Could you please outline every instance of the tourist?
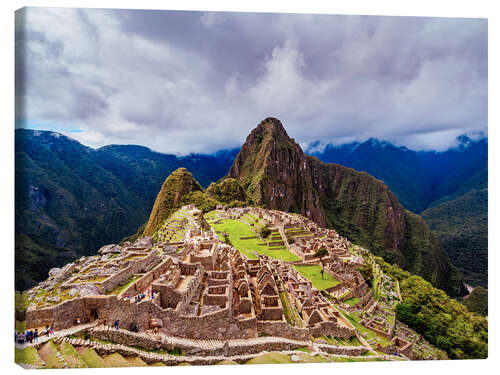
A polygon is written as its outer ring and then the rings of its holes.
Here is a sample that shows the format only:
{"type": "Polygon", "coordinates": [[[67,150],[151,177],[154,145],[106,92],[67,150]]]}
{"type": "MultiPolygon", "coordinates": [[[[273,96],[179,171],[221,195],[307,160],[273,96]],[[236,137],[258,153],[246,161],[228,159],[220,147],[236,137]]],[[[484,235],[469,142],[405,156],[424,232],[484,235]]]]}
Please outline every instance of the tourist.
{"type": "Polygon", "coordinates": [[[39,332],[38,334],[38,329],[36,328],[34,332],[34,340],[36,344],[38,342],[39,332]]]}
{"type": "Polygon", "coordinates": [[[115,327],[117,331],[119,328],[119,320],[116,320],[114,324],[115,324],[115,327]]]}
{"type": "Polygon", "coordinates": [[[49,334],[49,326],[47,325],[45,329],[44,333],[47,337],[49,334]]]}
{"type": "Polygon", "coordinates": [[[53,325],[54,324],[51,324],[49,332],[50,336],[52,334],[54,334],[53,325]]]}
{"type": "Polygon", "coordinates": [[[81,323],[80,318],[81,317],[77,317],[76,320],[76,324],[79,325],[81,323]]]}

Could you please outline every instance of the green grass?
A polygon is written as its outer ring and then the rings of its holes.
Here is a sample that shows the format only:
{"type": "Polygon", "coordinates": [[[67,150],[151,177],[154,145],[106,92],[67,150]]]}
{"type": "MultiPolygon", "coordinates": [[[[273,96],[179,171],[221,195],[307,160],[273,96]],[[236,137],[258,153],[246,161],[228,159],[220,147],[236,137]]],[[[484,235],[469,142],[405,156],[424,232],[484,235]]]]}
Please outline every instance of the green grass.
{"type": "Polygon", "coordinates": [[[65,342],[60,345],[60,351],[63,356],[68,364],[70,368],[84,368],[88,366],[86,364],[80,355],[71,344],[65,342]]]}
{"type": "Polygon", "coordinates": [[[28,298],[27,292],[23,292],[22,294],[16,291],[15,294],[15,308],[19,310],[23,310],[27,308],[29,303],[28,298]]]}
{"type": "Polygon", "coordinates": [[[224,360],[222,361],[218,362],[214,365],[238,365],[238,363],[232,360],[224,360]]]}
{"type": "Polygon", "coordinates": [[[339,284],[339,281],[325,271],[322,279],[321,272],[321,266],[318,265],[306,266],[293,265],[293,267],[307,279],[312,282],[313,286],[319,290],[327,289],[339,284]]]}
{"type": "Polygon", "coordinates": [[[272,258],[287,261],[296,261],[300,259],[285,248],[277,249],[271,249],[267,246],[258,245],[264,243],[258,238],[245,240],[241,240],[240,237],[245,237],[256,236],[256,234],[250,230],[250,226],[238,220],[225,219],[219,224],[210,223],[214,230],[224,232],[229,235],[229,239],[235,248],[244,254],[250,259],[258,259],[253,253],[256,252],[260,254],[268,256],[272,258]]]}
{"type": "Polygon", "coordinates": [[[288,298],[286,292],[281,292],[279,293],[285,317],[288,323],[292,325],[296,325],[295,318],[290,307],[288,298]]]}
{"type": "Polygon", "coordinates": [[[62,364],[64,363],[59,361],[57,354],[58,349],[57,348],[53,341],[48,341],[48,342],[44,344],[41,350],[45,351],[48,354],[45,358],[46,367],[49,368],[63,368],[64,364],[62,364]]]}
{"type": "Polygon", "coordinates": [[[102,358],[107,368],[108,367],[131,367],[130,363],[122,356],[118,353],[112,353],[112,354],[104,356],[102,358]]]}
{"type": "Polygon", "coordinates": [[[270,364],[289,363],[293,363],[289,355],[287,355],[280,353],[272,352],[274,353],[268,353],[261,355],[255,357],[246,362],[245,364],[270,364]]]}
{"type": "Polygon", "coordinates": [[[15,362],[18,363],[22,363],[31,365],[39,367],[42,367],[43,365],[42,361],[38,354],[36,349],[32,346],[30,346],[23,349],[15,348],[15,362]]]}
{"type": "Polygon", "coordinates": [[[102,358],[96,353],[94,349],[89,348],[84,351],[81,355],[82,358],[86,365],[90,368],[97,368],[106,367],[106,364],[102,358]]]}
{"type": "Polygon", "coordinates": [[[357,304],[360,300],[360,298],[356,297],[351,297],[351,298],[344,300],[344,303],[350,306],[353,306],[357,304]]]}
{"type": "Polygon", "coordinates": [[[381,340],[379,341],[382,346],[386,346],[389,344],[389,340],[386,337],[379,335],[375,332],[361,325],[352,315],[348,314],[343,311],[339,309],[337,310],[362,334],[366,334],[365,340],[369,340],[373,338],[377,337],[381,340]]]}

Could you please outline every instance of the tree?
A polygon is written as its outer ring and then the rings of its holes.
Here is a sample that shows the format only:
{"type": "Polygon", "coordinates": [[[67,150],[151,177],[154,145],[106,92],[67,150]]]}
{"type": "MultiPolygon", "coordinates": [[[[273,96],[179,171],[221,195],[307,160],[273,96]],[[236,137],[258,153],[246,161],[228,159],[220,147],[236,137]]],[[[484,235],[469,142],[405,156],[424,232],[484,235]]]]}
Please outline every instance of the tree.
{"type": "Polygon", "coordinates": [[[322,262],[322,258],[327,255],[328,255],[328,251],[324,248],[320,248],[322,249],[317,250],[315,254],[314,253],[314,257],[319,257],[320,259],[321,264],[322,262]]]}
{"type": "Polygon", "coordinates": [[[259,232],[262,238],[267,238],[271,233],[271,231],[268,226],[264,226],[266,227],[261,228],[259,232]]]}
{"type": "Polygon", "coordinates": [[[314,257],[318,257],[320,258],[321,268],[320,272],[323,280],[324,278],[324,271],[322,259],[324,256],[328,255],[328,251],[324,248],[320,248],[322,249],[317,250],[315,254],[314,253],[314,257]]]}

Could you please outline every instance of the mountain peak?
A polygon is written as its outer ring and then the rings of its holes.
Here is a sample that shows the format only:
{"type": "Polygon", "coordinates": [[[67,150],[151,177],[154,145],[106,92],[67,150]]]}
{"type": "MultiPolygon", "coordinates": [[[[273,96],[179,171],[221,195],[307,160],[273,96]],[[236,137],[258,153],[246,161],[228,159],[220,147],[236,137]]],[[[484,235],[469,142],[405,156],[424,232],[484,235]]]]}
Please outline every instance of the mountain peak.
{"type": "Polygon", "coordinates": [[[143,234],[147,236],[152,235],[165,219],[167,219],[175,210],[181,206],[183,197],[193,191],[203,191],[203,190],[199,183],[195,180],[190,172],[185,168],[181,167],[170,174],[164,182],[160,191],[157,196],[147,224],[143,234]]]}
{"type": "Polygon", "coordinates": [[[288,137],[288,135],[285,129],[279,119],[271,117],[269,117],[265,119],[255,128],[267,132],[271,132],[276,135],[282,135],[288,137]]]}
{"type": "Polygon", "coordinates": [[[255,204],[278,210],[301,213],[320,224],[326,224],[326,219],[320,206],[318,198],[313,189],[310,171],[306,156],[299,145],[289,136],[280,121],[275,118],[265,118],[249,135],[229,171],[228,176],[237,179],[246,190],[247,194],[255,204]]]}

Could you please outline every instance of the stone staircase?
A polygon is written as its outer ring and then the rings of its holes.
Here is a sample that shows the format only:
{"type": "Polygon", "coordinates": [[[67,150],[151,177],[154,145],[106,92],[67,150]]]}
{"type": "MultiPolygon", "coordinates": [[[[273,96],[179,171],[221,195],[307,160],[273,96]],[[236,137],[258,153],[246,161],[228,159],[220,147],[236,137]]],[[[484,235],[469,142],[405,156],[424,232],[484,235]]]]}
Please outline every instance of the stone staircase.
{"type": "MultiPolygon", "coordinates": [[[[60,336],[53,339],[53,345],[57,348],[55,352],[58,363],[48,366],[38,357],[37,363],[21,363],[24,368],[61,368],[84,367],[106,367],[148,365],[177,365],[181,364],[202,365],[210,365],[225,361],[231,361],[242,365],[251,359],[274,351],[260,350],[253,353],[244,353],[233,355],[218,354],[214,355],[200,355],[192,354],[182,355],[170,353],[166,351],[141,349],[117,343],[64,336],[60,336]],[[84,366],[75,366],[75,361],[68,361],[68,353],[60,353],[65,345],[70,345],[71,349],[75,349],[72,359],[77,359],[84,366]],[[93,357],[84,355],[89,351],[98,362],[89,360],[93,357]]],[[[181,345],[196,344],[200,350],[208,352],[215,352],[224,348],[237,347],[247,348],[251,346],[273,343],[294,343],[311,349],[311,356],[320,355],[324,357],[349,358],[354,360],[359,359],[366,360],[380,358],[388,360],[401,360],[401,357],[375,355],[371,356],[361,355],[355,355],[331,353],[331,348],[340,348],[334,345],[297,341],[274,337],[261,337],[248,340],[233,340],[224,342],[216,340],[191,340],[171,337],[167,339],[172,344],[181,345]]],[[[275,351],[286,355],[304,355],[304,351],[295,349],[275,351]]],[[[350,347],[344,346],[342,348],[349,350],[350,347]]],[[[38,345],[38,351],[43,347],[38,345]]],[[[359,350],[361,347],[351,347],[359,350]]]]}

